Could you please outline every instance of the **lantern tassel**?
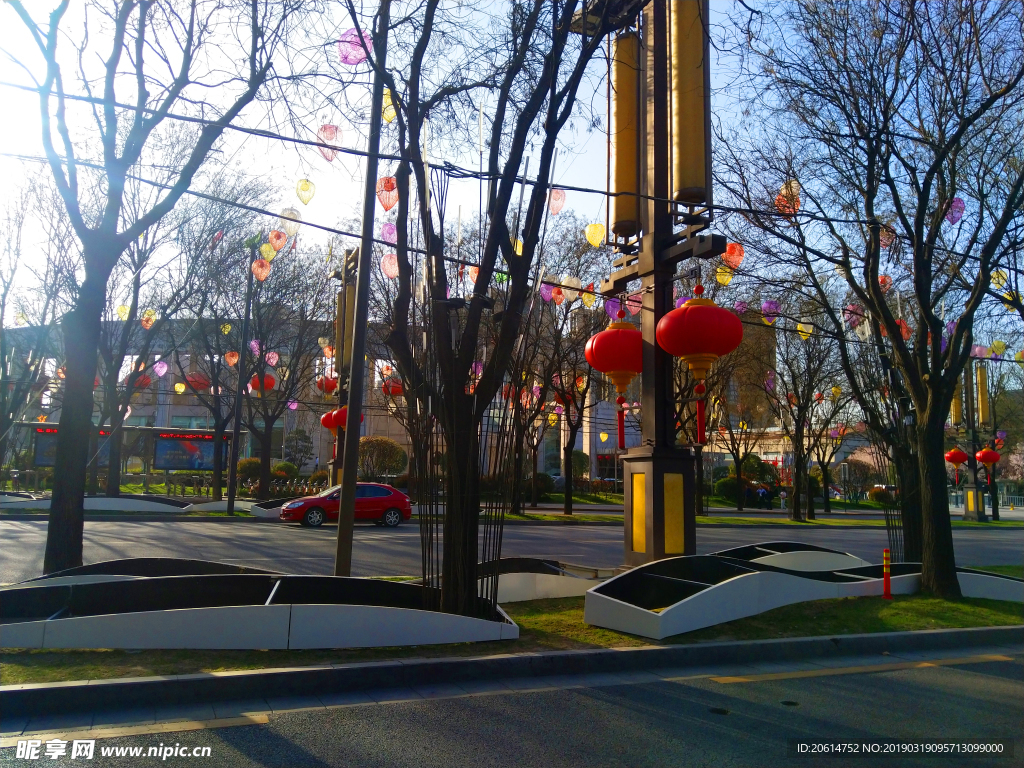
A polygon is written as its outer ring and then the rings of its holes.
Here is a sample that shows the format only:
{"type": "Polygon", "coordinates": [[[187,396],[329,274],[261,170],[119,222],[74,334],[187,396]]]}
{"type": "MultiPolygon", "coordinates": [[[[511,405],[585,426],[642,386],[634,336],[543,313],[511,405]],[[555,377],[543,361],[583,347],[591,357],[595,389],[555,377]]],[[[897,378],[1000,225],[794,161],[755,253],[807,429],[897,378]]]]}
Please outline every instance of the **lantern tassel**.
{"type": "Polygon", "coordinates": [[[625,450],[625,427],[624,418],[625,412],[623,407],[626,402],[626,398],[619,396],[616,401],[619,407],[617,414],[618,448],[621,450],[625,450]]]}

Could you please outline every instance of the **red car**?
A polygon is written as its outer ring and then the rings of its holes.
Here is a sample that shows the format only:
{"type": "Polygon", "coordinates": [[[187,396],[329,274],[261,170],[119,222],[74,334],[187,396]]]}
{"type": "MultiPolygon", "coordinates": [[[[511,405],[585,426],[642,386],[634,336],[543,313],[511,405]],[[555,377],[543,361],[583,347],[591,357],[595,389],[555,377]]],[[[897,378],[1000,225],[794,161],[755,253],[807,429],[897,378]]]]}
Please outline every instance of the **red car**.
{"type": "MultiPolygon", "coordinates": [[[[411,505],[409,497],[388,485],[372,483],[357,483],[355,505],[355,520],[372,520],[378,525],[396,528],[402,521],[411,519],[411,505]]],[[[337,521],[339,508],[340,486],[334,486],[314,496],[305,497],[286,503],[282,508],[280,515],[281,521],[299,521],[303,526],[318,527],[326,521],[337,521]]]]}

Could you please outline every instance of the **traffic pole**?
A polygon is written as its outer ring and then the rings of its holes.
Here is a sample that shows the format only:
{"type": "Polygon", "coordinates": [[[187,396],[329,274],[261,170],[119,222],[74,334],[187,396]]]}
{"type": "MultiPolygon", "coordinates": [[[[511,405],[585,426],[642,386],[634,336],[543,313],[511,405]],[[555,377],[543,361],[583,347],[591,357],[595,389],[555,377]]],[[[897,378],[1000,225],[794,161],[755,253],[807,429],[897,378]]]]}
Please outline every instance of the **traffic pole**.
{"type": "Polygon", "coordinates": [[[891,592],[890,555],[890,550],[887,548],[883,550],[883,599],[889,600],[893,599],[891,592]]]}

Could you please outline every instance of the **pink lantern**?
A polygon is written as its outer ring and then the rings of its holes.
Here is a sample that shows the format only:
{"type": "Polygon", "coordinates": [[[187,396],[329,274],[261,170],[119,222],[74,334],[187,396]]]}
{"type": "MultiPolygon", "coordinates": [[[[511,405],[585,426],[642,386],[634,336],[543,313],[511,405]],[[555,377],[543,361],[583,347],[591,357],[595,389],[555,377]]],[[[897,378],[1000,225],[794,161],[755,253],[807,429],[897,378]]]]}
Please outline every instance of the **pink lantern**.
{"type": "Polygon", "coordinates": [[[638,293],[634,293],[627,298],[626,305],[631,315],[634,316],[639,313],[642,308],[642,296],[638,293]]]}
{"type": "Polygon", "coordinates": [[[272,351],[266,353],[265,358],[266,362],[271,366],[276,366],[279,360],[279,353],[272,351]]]}
{"type": "Polygon", "coordinates": [[[960,197],[954,197],[945,216],[947,222],[956,225],[961,219],[965,210],[965,203],[960,197]]]}
{"type": "Polygon", "coordinates": [[[399,194],[397,190],[397,182],[396,178],[392,176],[380,178],[376,185],[376,193],[379,201],[385,211],[390,211],[397,203],[399,198],[399,194]]]}
{"type": "Polygon", "coordinates": [[[397,255],[392,253],[382,257],[381,262],[381,268],[384,275],[390,279],[396,279],[399,275],[399,267],[397,255]]]}
{"type": "MultiPolygon", "coordinates": [[[[327,144],[334,143],[338,137],[338,127],[335,125],[325,124],[319,128],[317,135],[321,143],[327,144]]],[[[333,161],[337,154],[337,150],[327,147],[317,147],[321,154],[326,160],[333,161]]]]}
{"type": "Polygon", "coordinates": [[[553,215],[557,215],[563,207],[566,199],[566,194],[564,190],[558,189],[552,189],[550,194],[549,207],[550,213],[553,215]]]}
{"type": "Polygon", "coordinates": [[[386,242],[392,244],[397,244],[397,228],[395,224],[391,222],[385,222],[381,228],[381,239],[386,242]]]}
{"type": "Polygon", "coordinates": [[[358,65],[366,60],[373,45],[373,40],[370,32],[364,32],[361,37],[357,30],[353,28],[343,33],[337,43],[337,49],[340,62],[345,65],[350,66],[358,65]]]}
{"type": "Polygon", "coordinates": [[[255,340],[250,341],[249,346],[250,349],[254,355],[259,356],[262,348],[260,340],[255,340]]]}

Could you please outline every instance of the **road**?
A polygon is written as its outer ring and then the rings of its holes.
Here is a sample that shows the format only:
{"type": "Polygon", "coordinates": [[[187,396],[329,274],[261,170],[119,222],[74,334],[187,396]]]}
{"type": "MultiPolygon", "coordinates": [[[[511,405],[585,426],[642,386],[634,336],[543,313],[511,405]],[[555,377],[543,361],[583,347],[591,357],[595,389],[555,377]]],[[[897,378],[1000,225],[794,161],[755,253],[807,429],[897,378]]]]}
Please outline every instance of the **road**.
{"type": "MultiPolygon", "coordinates": [[[[85,563],[129,557],[154,556],[208,559],[301,574],[329,574],[334,562],[336,526],[312,529],[274,522],[185,520],[146,522],[122,521],[86,521],[84,557],[85,563]]],[[[540,557],[596,567],[613,567],[623,563],[623,528],[614,526],[506,525],[502,555],[540,557]]],[[[847,552],[878,563],[887,539],[883,528],[816,529],[728,527],[699,526],[696,534],[699,554],[741,545],[774,540],[797,540],[847,552]]],[[[356,526],[352,573],[358,576],[419,574],[420,567],[420,539],[416,524],[405,524],[396,529],[383,529],[370,525],[356,526]]],[[[40,575],[45,541],[46,520],[0,520],[0,583],[10,583],[40,575]]],[[[959,565],[1020,564],[1024,547],[1024,529],[999,528],[987,529],[953,529],[956,554],[959,565]]]]}
{"type": "MultiPolygon", "coordinates": [[[[210,756],[198,762],[230,768],[323,768],[328,766],[433,768],[507,766],[530,768],[709,766],[930,766],[1021,766],[1024,762],[1020,725],[1024,718],[1024,658],[1004,655],[998,660],[866,673],[846,668],[819,668],[808,675],[803,664],[794,664],[771,679],[730,682],[705,676],[615,684],[592,679],[590,685],[515,692],[497,682],[488,694],[472,687],[444,686],[445,690],[370,691],[365,703],[326,709],[320,703],[305,712],[272,713],[263,725],[120,736],[96,741],[95,758],[86,764],[99,767],[159,764],[159,760],[101,757],[101,748],[146,748],[160,744],[210,748],[210,756]],[[838,741],[859,746],[869,739],[919,743],[926,739],[1012,741],[1013,755],[981,759],[960,756],[923,758],[789,757],[787,739],[807,742],[838,741]]],[[[20,766],[12,747],[0,751],[0,763],[20,766]]],[[[75,765],[80,760],[41,761],[48,765],[75,765]]],[[[520,681],[527,688],[544,687],[544,680],[520,681]]]]}

